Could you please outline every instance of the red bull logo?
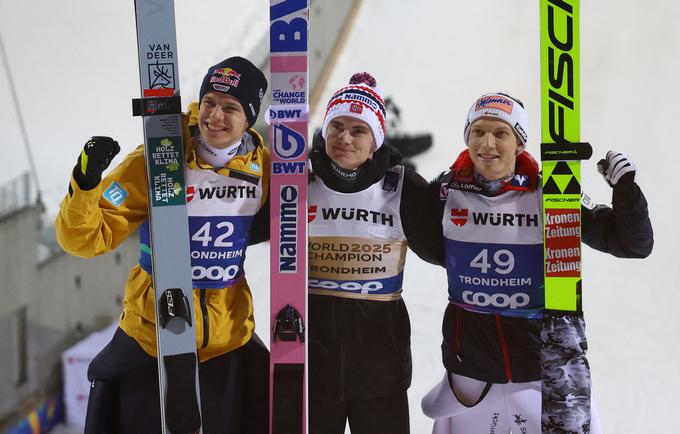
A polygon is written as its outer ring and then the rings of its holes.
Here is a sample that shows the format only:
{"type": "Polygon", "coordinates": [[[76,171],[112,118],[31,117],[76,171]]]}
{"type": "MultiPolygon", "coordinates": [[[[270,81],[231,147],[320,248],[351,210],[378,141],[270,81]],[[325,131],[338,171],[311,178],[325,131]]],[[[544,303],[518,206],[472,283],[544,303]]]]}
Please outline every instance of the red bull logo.
{"type": "Polygon", "coordinates": [[[240,79],[241,75],[231,68],[226,67],[228,68],[221,68],[214,70],[213,75],[219,75],[223,77],[231,77],[235,79],[240,79]]]}
{"type": "Polygon", "coordinates": [[[220,68],[214,70],[210,80],[211,84],[217,83],[226,85],[234,87],[238,87],[240,81],[241,75],[232,68],[227,67],[225,68],[220,68]]]}

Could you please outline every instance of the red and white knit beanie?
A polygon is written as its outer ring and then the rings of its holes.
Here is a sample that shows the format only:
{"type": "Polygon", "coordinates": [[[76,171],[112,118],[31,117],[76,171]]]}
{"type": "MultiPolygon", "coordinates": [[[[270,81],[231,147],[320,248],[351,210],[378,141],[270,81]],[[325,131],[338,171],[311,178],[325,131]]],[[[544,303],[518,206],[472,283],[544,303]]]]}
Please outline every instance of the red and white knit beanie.
{"type": "Polygon", "coordinates": [[[386,115],[384,100],[376,86],[376,80],[369,73],[363,72],[354,74],[350,79],[349,85],[340,89],[333,95],[328,103],[322,129],[322,137],[326,139],[330,122],[335,118],[341,116],[349,116],[366,122],[372,131],[376,146],[376,150],[382,146],[386,131],[385,119],[386,115]]]}

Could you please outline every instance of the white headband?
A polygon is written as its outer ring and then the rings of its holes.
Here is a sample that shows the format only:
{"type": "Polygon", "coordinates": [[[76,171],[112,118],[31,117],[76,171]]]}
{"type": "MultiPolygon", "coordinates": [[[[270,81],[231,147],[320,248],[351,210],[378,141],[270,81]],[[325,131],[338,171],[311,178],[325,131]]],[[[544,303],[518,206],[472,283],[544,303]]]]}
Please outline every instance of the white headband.
{"type": "Polygon", "coordinates": [[[518,101],[506,95],[498,93],[483,94],[470,108],[468,113],[467,120],[464,131],[464,138],[466,145],[468,141],[470,125],[480,118],[485,117],[492,117],[508,123],[524,146],[528,139],[527,133],[528,129],[528,119],[526,111],[518,101]]]}

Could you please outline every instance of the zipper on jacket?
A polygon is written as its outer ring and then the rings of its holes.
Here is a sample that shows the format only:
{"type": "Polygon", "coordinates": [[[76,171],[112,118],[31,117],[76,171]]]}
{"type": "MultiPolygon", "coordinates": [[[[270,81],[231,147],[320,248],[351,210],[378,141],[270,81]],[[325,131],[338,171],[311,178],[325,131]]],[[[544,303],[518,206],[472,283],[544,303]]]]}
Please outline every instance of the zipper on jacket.
{"type": "Polygon", "coordinates": [[[202,314],[203,330],[203,340],[201,348],[207,348],[209,341],[209,321],[206,300],[206,289],[202,288],[199,289],[200,309],[202,314]]]}
{"type": "Polygon", "coordinates": [[[340,398],[340,402],[344,403],[346,394],[345,385],[346,381],[345,368],[346,370],[345,363],[345,346],[344,342],[340,342],[340,352],[339,356],[340,360],[340,377],[339,382],[340,398]]]}
{"type": "Polygon", "coordinates": [[[455,304],[456,314],[456,327],[455,334],[456,356],[458,360],[458,361],[462,363],[462,360],[460,356],[461,352],[460,326],[461,318],[460,320],[461,311],[459,306],[455,304]]]}
{"type": "Polygon", "coordinates": [[[503,327],[501,321],[501,316],[497,314],[495,316],[497,329],[501,346],[505,366],[507,381],[512,382],[512,373],[510,361],[509,351],[504,333],[503,327]]]}

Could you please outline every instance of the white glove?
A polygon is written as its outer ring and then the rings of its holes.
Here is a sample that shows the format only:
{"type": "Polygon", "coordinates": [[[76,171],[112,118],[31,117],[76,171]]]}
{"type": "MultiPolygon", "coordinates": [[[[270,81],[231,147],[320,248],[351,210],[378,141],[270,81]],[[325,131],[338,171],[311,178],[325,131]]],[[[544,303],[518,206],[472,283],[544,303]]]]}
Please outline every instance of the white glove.
{"type": "Polygon", "coordinates": [[[626,177],[626,181],[634,182],[636,167],[633,161],[625,154],[615,151],[609,151],[606,155],[606,161],[604,158],[597,163],[598,170],[609,184],[612,187],[618,184],[623,176],[629,173],[633,175],[626,177]]]}

